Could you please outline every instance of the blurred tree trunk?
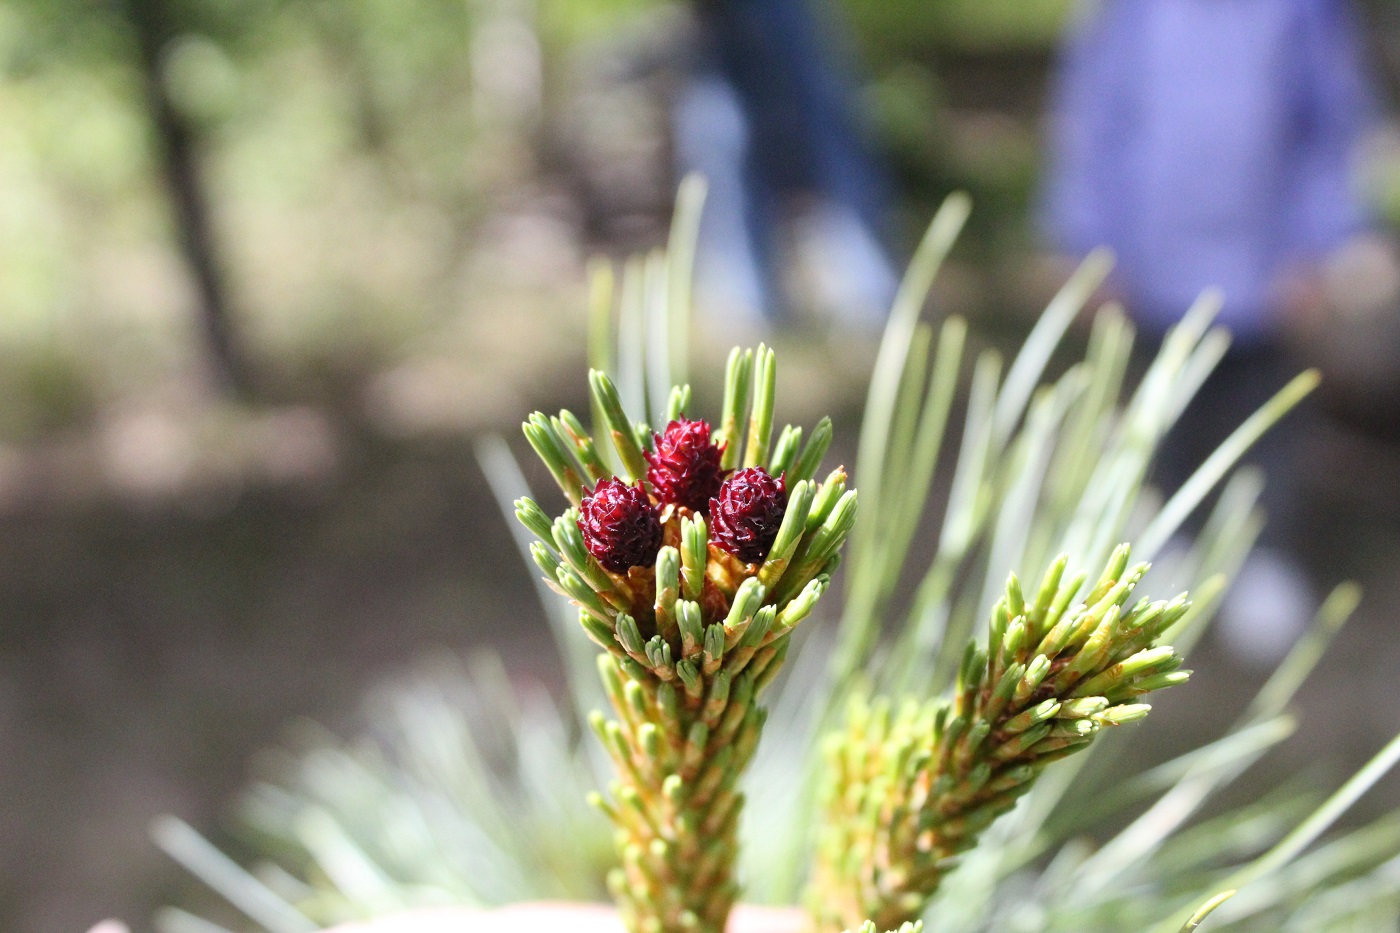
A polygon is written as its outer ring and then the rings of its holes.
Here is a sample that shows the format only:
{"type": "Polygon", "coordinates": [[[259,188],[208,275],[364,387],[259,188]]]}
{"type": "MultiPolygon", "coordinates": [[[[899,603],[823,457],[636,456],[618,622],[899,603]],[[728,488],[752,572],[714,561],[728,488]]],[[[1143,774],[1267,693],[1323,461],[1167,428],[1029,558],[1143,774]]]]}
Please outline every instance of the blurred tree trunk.
{"type": "Polygon", "coordinates": [[[195,130],[170,98],[162,71],[162,57],[169,43],[178,33],[166,0],[127,0],[122,6],[137,46],[147,113],[153,127],[164,183],[171,205],[180,249],[193,277],[199,304],[198,312],[214,379],[222,391],[237,397],[250,398],[253,388],[248,364],[231,319],[231,306],[209,210],[210,201],[197,158],[195,130]]]}

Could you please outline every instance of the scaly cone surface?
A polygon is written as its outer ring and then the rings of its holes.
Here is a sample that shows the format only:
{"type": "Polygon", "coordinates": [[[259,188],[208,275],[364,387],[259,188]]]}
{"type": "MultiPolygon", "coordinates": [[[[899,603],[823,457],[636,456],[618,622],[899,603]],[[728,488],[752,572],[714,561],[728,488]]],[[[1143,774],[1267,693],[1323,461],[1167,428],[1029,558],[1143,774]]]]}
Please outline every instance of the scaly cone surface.
{"type": "Polygon", "coordinates": [[[609,798],[595,801],[614,822],[621,865],[608,879],[626,926],[636,933],[721,933],[739,888],[734,873],[742,798],[736,785],[758,742],[765,714],[756,700],[782,667],[792,633],[825,591],[855,517],[856,496],[839,467],[820,482],[813,479],[832,434],[825,418],[803,445],[801,428],[787,427],[771,445],[775,362],[771,349],[731,353],[719,430],[684,417],[689,387],[673,389],[668,424],[660,433],[627,420],[612,382],[600,372],[590,374],[592,394],[614,453],[606,462],[598,444],[571,413],[531,416],[523,429],[573,506],[553,520],[529,498],[516,502],[518,518],[539,537],[531,550],[549,585],[576,604],[586,633],[605,650],[598,664],[615,719],[595,713],[591,721],[618,769],[609,798]]]}
{"type": "Polygon", "coordinates": [[[993,612],[986,646],[969,643],[952,697],[925,703],[909,700],[896,711],[888,699],[854,702],[844,730],[828,738],[822,802],[824,818],[808,904],[822,931],[839,931],[871,919],[879,929],[892,929],[919,916],[960,852],[973,848],[981,832],[1028,791],[1045,767],[1088,746],[1102,729],[1144,718],[1150,707],[1134,701],[1146,693],[1184,682],[1188,676],[1173,648],[1155,644],[1190,608],[1184,595],[1169,601],[1127,603],[1148,565],[1128,566],[1129,549],[1123,544],[1114,553],[1100,579],[1082,601],[1071,604],[1086,580],[1083,575],[1062,584],[1067,561],[1063,556],[1050,568],[1033,603],[1027,604],[1014,574],[993,612]]]}

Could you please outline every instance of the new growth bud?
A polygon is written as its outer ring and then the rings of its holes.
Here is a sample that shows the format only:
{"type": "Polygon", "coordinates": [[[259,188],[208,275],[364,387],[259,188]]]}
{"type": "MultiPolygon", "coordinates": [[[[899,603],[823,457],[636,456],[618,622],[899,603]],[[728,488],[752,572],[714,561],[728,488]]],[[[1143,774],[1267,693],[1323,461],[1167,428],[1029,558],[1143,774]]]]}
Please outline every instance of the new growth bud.
{"type": "Polygon", "coordinates": [[[782,668],[794,631],[825,590],[854,517],[855,495],[840,468],[818,483],[815,475],[831,434],[829,419],[818,424],[804,447],[800,428],[784,428],[770,457],[776,362],[770,349],[732,355],[718,442],[707,421],[686,419],[689,387],[672,389],[666,427],[658,433],[628,417],[615,386],[603,372],[590,373],[591,407],[602,430],[596,440],[572,414],[531,416],[525,432],[572,506],[553,519],[529,498],[516,502],[518,519],[537,537],[530,552],[551,587],[575,605],[587,635],[604,650],[599,669],[616,721],[590,719],[618,771],[611,795],[595,800],[615,824],[622,865],[608,876],[624,928],[645,933],[721,933],[740,888],[735,875],[742,793],[737,783],[753,755],[766,717],[758,698],[782,668]]]}
{"type": "MultiPolygon", "coordinates": [[[[1089,747],[1103,729],[1141,720],[1150,706],[1130,701],[1186,678],[1174,649],[1154,643],[1184,614],[1185,596],[1169,601],[1131,601],[1132,590],[1146,571],[1146,564],[1128,566],[1129,549],[1118,548],[1086,599],[1076,599],[1087,578],[1082,574],[1064,583],[1065,557],[1053,562],[1031,604],[1014,574],[992,612],[985,643],[978,637],[968,643],[951,696],[895,708],[889,698],[857,699],[845,729],[829,739],[825,824],[820,837],[811,901],[820,931],[838,931],[868,917],[879,929],[890,929],[922,912],[957,854],[977,844],[979,834],[1033,787],[1037,776],[1054,762],[1089,747]]],[[[779,617],[779,624],[799,605],[795,599],[779,617]]]]}

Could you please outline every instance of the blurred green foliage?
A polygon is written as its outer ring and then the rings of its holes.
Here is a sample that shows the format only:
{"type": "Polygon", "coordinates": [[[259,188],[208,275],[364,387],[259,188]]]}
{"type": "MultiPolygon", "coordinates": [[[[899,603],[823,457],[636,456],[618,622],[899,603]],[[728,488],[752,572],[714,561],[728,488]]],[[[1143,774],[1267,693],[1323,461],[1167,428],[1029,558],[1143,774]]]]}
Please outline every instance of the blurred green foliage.
{"type": "MultiPolygon", "coordinates": [[[[359,377],[499,304],[464,269],[495,262],[484,224],[505,205],[564,194],[568,247],[576,253],[636,244],[582,242],[615,229],[592,223],[599,187],[580,177],[590,171],[632,171],[616,154],[644,150],[661,178],[670,171],[664,137],[630,147],[618,137],[666,134],[665,119],[631,120],[618,101],[662,112],[685,53],[680,0],[0,0],[0,191],[0,368],[35,372],[31,380],[0,379],[14,402],[0,429],[6,438],[80,419],[96,399],[146,391],[189,367],[199,351],[196,301],[150,104],[135,22],[157,23],[160,85],[193,141],[216,254],[236,326],[259,364],[278,373],[359,377]],[[580,126],[615,148],[589,155],[580,126]],[[624,95],[594,94],[598,81],[628,84],[624,95]],[[40,396],[69,400],[50,412],[40,396]]],[[[899,225],[910,248],[924,220],[950,190],[967,190],[979,206],[958,255],[992,271],[1014,266],[1037,245],[1030,217],[1041,165],[1040,126],[1047,70],[1073,0],[829,0],[858,62],[862,114],[897,182],[899,225]]],[[[1366,182],[1381,213],[1400,218],[1400,157],[1392,143],[1366,182]]],[[[1395,3],[1363,3],[1381,61],[1400,24],[1395,3]]],[[[1036,306],[993,273],[978,301],[994,311],[1036,306]]],[[[642,198],[615,211],[662,211],[665,205],[642,198]]]]}
{"type": "MultiPolygon", "coordinates": [[[[159,9],[161,85],[195,141],[222,262],[230,270],[240,320],[263,351],[315,346],[330,354],[393,340],[423,327],[423,296],[449,259],[420,248],[471,225],[491,174],[478,164],[480,126],[500,118],[476,88],[484,54],[469,54],[477,21],[502,18],[484,4],[373,0],[255,0],[249,3],[172,2],[159,9]],[[404,248],[416,256],[419,294],[359,254],[375,252],[372,235],[382,223],[392,235],[416,207],[429,216],[414,221],[431,233],[404,248]]],[[[0,98],[10,130],[0,142],[0,184],[8,194],[0,214],[0,264],[9,271],[0,287],[0,355],[41,358],[57,344],[84,360],[89,376],[122,382],[178,364],[192,343],[189,288],[176,245],[179,238],[160,166],[131,13],[139,6],[60,0],[10,0],[0,7],[0,98]]]]}
{"type": "Polygon", "coordinates": [[[1045,0],[1029,4],[1015,0],[940,0],[932,3],[919,0],[844,0],[865,53],[873,60],[924,53],[932,49],[992,49],[1006,51],[1044,48],[1055,40],[1073,0],[1045,0]]]}
{"type": "MultiPolygon", "coordinates": [[[[10,132],[0,139],[0,185],[8,193],[0,213],[0,355],[43,356],[58,345],[83,368],[109,369],[116,384],[177,364],[193,341],[186,280],[143,83],[138,23],[158,32],[161,86],[195,141],[221,264],[227,272],[239,321],[258,353],[370,353],[420,332],[443,314],[443,295],[470,233],[494,197],[537,181],[542,124],[568,111],[580,61],[623,32],[644,32],[669,5],[647,0],[460,0],[111,0],[2,0],[0,9],[0,99],[10,132]]],[[[983,230],[998,230],[1024,203],[1035,170],[1034,137],[1011,123],[987,122],[961,133],[949,114],[950,91],[940,74],[942,55],[1019,54],[1049,45],[1064,13],[1065,0],[1027,6],[1008,0],[848,1],[846,11],[868,69],[870,115],[911,198],[906,215],[918,219],[952,187],[967,187],[979,198],[983,230]]]]}
{"type": "Polygon", "coordinates": [[[934,4],[909,0],[846,0],[845,6],[867,75],[867,117],[900,185],[902,227],[913,232],[952,190],[967,190],[979,206],[962,247],[989,263],[1008,253],[1024,254],[1030,238],[1025,222],[1033,197],[1040,166],[1038,129],[1044,81],[1054,47],[1072,5],[1069,0],[1025,4],[1009,0],[940,0],[934,4]]]}

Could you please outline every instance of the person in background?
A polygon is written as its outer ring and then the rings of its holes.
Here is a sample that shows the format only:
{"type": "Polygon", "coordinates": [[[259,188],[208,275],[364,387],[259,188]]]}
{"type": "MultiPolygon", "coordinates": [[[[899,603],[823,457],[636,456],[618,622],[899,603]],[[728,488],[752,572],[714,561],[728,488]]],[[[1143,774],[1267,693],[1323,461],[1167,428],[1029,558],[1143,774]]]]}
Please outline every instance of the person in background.
{"type": "Polygon", "coordinates": [[[783,284],[782,222],[804,206],[796,252],[804,255],[813,301],[840,324],[864,330],[881,327],[898,282],[883,243],[887,184],[858,127],[848,72],[830,28],[804,0],[696,0],[697,61],[677,100],[674,117],[677,158],[683,171],[698,171],[708,179],[709,189],[699,248],[698,300],[709,316],[758,330],[784,320],[791,309],[783,284]]]}
{"type": "MultiPolygon", "coordinates": [[[[1113,286],[1138,327],[1141,350],[1148,355],[1204,288],[1218,286],[1226,298],[1219,320],[1234,333],[1231,349],[1169,438],[1155,476],[1170,495],[1230,431],[1300,369],[1284,348],[1290,320],[1317,313],[1328,263],[1371,239],[1372,225],[1355,191],[1357,149],[1377,115],[1357,23],[1344,0],[1103,0],[1085,8],[1070,26],[1052,88],[1049,166],[1043,216],[1055,249],[1072,257],[1106,244],[1118,254],[1113,286]]],[[[1262,546],[1242,570],[1221,615],[1224,639],[1241,656],[1262,660],[1285,650],[1316,605],[1310,587],[1288,545],[1297,477],[1287,437],[1293,426],[1272,434],[1254,455],[1269,476],[1264,505],[1271,518],[1262,546]]]]}

